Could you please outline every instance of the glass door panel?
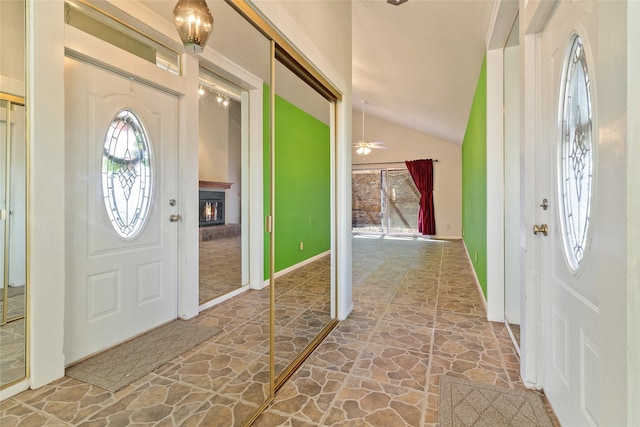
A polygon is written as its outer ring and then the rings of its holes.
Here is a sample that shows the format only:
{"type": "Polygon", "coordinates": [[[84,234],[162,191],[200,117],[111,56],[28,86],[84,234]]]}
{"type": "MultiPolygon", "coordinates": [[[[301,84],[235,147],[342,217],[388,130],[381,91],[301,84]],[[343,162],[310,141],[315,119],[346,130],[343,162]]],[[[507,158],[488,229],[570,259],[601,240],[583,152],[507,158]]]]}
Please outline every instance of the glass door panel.
{"type": "Polygon", "coordinates": [[[382,175],[380,170],[354,170],[352,173],[352,228],[353,232],[368,233],[379,233],[383,232],[383,200],[385,199],[383,191],[382,175]]]}
{"type": "Polygon", "coordinates": [[[400,235],[406,234],[413,235],[419,234],[417,224],[420,195],[407,169],[376,169],[374,170],[353,170],[352,175],[352,232],[357,233],[393,234],[400,235]]]}
{"type": "Polygon", "coordinates": [[[418,225],[417,223],[420,195],[408,171],[400,169],[383,171],[383,176],[386,176],[385,185],[383,191],[387,201],[386,207],[387,227],[387,233],[392,234],[413,234],[417,233],[418,225]]]}

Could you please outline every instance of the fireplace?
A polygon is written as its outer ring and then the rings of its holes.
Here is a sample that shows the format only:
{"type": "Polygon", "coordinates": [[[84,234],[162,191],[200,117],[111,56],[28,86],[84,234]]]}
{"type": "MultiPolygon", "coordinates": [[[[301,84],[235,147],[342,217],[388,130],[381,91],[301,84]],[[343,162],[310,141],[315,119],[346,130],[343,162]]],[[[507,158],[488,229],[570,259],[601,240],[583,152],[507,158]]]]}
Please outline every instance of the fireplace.
{"type": "Polygon", "coordinates": [[[225,192],[221,191],[199,191],[199,223],[200,227],[206,226],[221,225],[225,224],[225,192]]]}

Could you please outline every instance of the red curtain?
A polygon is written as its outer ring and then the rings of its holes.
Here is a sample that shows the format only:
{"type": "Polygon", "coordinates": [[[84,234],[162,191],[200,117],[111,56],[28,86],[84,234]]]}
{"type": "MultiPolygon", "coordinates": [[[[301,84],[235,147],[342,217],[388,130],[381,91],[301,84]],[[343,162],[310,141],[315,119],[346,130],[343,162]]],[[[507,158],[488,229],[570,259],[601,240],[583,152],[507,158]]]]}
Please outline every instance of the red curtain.
{"type": "Polygon", "coordinates": [[[418,231],[425,235],[436,235],[433,195],[433,161],[430,159],[420,159],[422,160],[405,161],[407,168],[421,196],[420,199],[418,219],[418,231]]]}

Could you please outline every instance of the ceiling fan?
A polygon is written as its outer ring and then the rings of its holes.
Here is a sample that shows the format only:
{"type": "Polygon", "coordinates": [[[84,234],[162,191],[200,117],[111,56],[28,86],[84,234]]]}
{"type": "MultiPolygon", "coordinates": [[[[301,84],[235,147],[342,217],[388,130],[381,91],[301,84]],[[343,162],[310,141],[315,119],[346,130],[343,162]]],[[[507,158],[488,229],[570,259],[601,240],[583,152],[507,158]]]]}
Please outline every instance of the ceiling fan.
{"type": "Polygon", "coordinates": [[[365,106],[367,102],[366,100],[361,101],[363,105],[362,112],[362,139],[353,145],[356,149],[356,153],[363,156],[363,157],[370,153],[372,149],[387,149],[388,147],[384,145],[384,142],[378,141],[370,142],[365,139],[365,106]]]}

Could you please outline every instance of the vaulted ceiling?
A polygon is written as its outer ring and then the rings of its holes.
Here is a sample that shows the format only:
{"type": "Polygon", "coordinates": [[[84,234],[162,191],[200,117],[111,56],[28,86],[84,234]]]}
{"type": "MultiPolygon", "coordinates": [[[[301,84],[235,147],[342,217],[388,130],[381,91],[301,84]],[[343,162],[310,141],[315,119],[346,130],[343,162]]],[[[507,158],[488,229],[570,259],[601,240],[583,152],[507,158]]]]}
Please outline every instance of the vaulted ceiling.
{"type": "MultiPolygon", "coordinates": [[[[384,0],[352,0],[352,49],[353,53],[352,76],[353,87],[352,94],[353,108],[362,110],[362,99],[367,101],[367,113],[454,143],[462,142],[485,50],[485,41],[495,0],[410,0],[398,6],[390,5],[384,0]]],[[[172,19],[172,10],[177,0],[142,0],[143,3],[168,19],[172,19]]],[[[217,1],[210,1],[209,6],[216,17],[225,11],[217,1]]],[[[235,60],[233,52],[223,52],[235,60]]],[[[225,19],[217,21],[216,25],[224,25],[225,19]]],[[[294,0],[299,1],[337,1],[333,0],[294,0]]]]}
{"type": "Polygon", "coordinates": [[[486,37],[494,4],[494,0],[411,0],[398,6],[391,5],[382,0],[352,0],[353,60],[352,78],[353,107],[362,110],[362,100],[367,100],[366,113],[455,143],[462,143],[467,122],[484,55],[486,37]]]}

